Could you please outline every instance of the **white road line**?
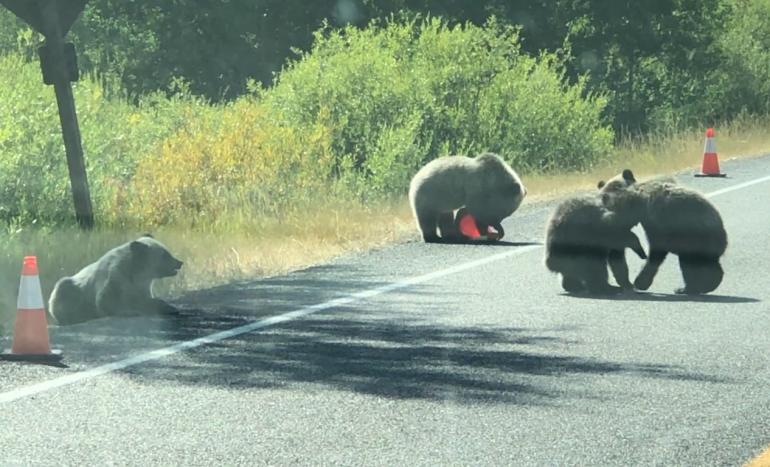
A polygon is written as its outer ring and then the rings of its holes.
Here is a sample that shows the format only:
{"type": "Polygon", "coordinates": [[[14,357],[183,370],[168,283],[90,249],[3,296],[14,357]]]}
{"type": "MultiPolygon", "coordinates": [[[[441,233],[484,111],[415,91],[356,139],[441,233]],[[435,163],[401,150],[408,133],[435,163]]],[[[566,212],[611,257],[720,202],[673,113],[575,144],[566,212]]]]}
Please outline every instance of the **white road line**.
{"type": "Polygon", "coordinates": [[[542,245],[529,245],[436,271],[348,295],[325,302],[267,318],[248,324],[163,348],[141,354],[91,369],[70,374],[61,377],[11,390],[0,394],[0,403],[9,402],[119,370],[209,344],[271,326],[290,321],[321,311],[345,305],[454,274],[503,259],[522,254],[540,248],[542,245]]]}
{"type": "Polygon", "coordinates": [[[741,189],[757,184],[764,182],[770,181],[770,176],[760,178],[756,179],[734,185],[718,190],[709,193],[704,196],[708,197],[713,197],[741,189]]]}
{"type": "MultiPolygon", "coordinates": [[[[256,330],[290,321],[321,311],[345,305],[454,274],[483,265],[529,252],[541,248],[543,245],[529,245],[429,273],[355,293],[325,302],[267,318],[252,323],[141,354],[91,369],[70,374],[61,377],[11,390],[0,394],[0,403],[6,403],[68,385],[146,362],[159,359],[183,351],[251,332],[256,330]]],[[[714,197],[760,183],[770,181],[770,175],[711,192],[705,196],[714,197]]]]}

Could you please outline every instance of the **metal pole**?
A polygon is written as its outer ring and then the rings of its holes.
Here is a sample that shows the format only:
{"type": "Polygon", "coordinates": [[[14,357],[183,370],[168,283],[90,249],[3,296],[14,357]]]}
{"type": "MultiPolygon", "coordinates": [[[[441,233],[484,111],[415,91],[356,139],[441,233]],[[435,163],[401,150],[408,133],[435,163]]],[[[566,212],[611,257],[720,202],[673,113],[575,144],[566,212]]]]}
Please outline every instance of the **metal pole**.
{"type": "Polygon", "coordinates": [[[57,101],[65,148],[77,223],[84,229],[91,229],[94,224],[94,219],[79,129],[73,94],[64,63],[63,41],[55,2],[49,1],[42,8],[42,20],[45,30],[46,44],[49,48],[54,80],[54,88],[57,101]]]}

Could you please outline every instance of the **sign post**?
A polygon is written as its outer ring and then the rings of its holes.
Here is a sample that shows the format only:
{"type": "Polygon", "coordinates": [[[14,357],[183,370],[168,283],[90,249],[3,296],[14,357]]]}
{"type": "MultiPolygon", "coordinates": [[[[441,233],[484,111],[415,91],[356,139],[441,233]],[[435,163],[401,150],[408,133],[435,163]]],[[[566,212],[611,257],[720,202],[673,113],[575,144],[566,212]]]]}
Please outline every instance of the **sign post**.
{"type": "Polygon", "coordinates": [[[3,5],[45,36],[45,45],[39,49],[44,84],[53,84],[57,101],[77,222],[83,229],[91,229],[94,224],[94,219],[74,99],[70,82],[78,80],[79,76],[73,44],[64,42],[64,38],[73,23],[83,10],[87,0],[0,0],[3,5]]]}

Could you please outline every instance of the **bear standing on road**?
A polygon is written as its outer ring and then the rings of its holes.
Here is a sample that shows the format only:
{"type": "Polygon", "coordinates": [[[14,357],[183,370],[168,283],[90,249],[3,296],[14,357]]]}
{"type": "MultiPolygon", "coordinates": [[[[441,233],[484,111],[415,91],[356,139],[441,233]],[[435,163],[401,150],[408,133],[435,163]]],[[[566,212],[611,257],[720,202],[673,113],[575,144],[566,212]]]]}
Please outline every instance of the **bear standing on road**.
{"type": "Polygon", "coordinates": [[[56,284],[49,299],[49,313],[61,325],[67,325],[107,316],[125,316],[158,313],[171,313],[175,311],[174,307],[159,299],[152,297],[151,287],[153,280],[176,275],[183,263],[172,256],[165,246],[147,234],[137,239],[119,246],[109,251],[97,261],[85,267],[73,276],[60,279],[56,284]]]}
{"type": "Polygon", "coordinates": [[[417,172],[410,183],[409,196],[411,207],[425,242],[457,241],[457,232],[450,226],[454,225],[454,210],[463,207],[473,216],[484,233],[490,225],[503,236],[501,221],[512,214],[519,206],[526,195],[526,190],[517,174],[500,156],[490,153],[485,153],[473,158],[462,156],[449,156],[436,159],[428,163],[417,172]]]}
{"type": "Polygon", "coordinates": [[[727,236],[722,219],[716,207],[698,192],[681,186],[671,179],[657,180],[636,183],[631,170],[627,169],[606,183],[600,181],[598,185],[603,205],[618,215],[626,222],[641,222],[649,242],[649,258],[633,284],[636,289],[648,290],[661,264],[669,252],[677,255],[685,286],[676,290],[677,294],[704,294],[715,290],[721,283],[724,273],[719,261],[727,246],[727,236]]]}
{"type": "Polygon", "coordinates": [[[625,248],[631,248],[642,260],[647,257],[637,237],[631,230],[634,224],[625,223],[616,215],[605,208],[598,197],[585,195],[566,199],[558,205],[548,222],[546,228],[545,265],[551,272],[561,273],[563,290],[571,293],[588,292],[594,294],[605,294],[618,292],[622,289],[632,289],[625,257],[625,248]],[[620,289],[608,283],[608,262],[620,289]]]}

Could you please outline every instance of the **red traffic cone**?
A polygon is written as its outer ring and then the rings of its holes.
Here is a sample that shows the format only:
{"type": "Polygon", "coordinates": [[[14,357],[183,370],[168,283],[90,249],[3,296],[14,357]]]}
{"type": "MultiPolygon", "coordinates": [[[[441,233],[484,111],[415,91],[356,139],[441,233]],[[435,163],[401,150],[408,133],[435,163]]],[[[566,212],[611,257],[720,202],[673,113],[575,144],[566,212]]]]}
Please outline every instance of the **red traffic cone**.
{"type": "Polygon", "coordinates": [[[465,213],[460,216],[459,222],[459,229],[461,234],[472,239],[479,238],[481,234],[478,228],[474,217],[470,214],[465,213]]]}
{"type": "Polygon", "coordinates": [[[26,256],[23,263],[17,305],[17,314],[14,329],[13,343],[11,352],[0,354],[0,359],[23,361],[38,361],[59,360],[62,352],[50,349],[47,318],[40,284],[36,256],[26,256]]]}
{"type": "Polygon", "coordinates": [[[501,238],[498,232],[493,228],[491,226],[487,227],[487,232],[482,233],[479,229],[474,216],[467,212],[462,208],[457,212],[458,219],[457,223],[461,234],[466,237],[472,240],[493,241],[501,238]]]}
{"type": "Polygon", "coordinates": [[[700,174],[695,174],[696,177],[724,177],[727,175],[720,172],[713,128],[707,128],[702,166],[702,170],[700,174]]]}

